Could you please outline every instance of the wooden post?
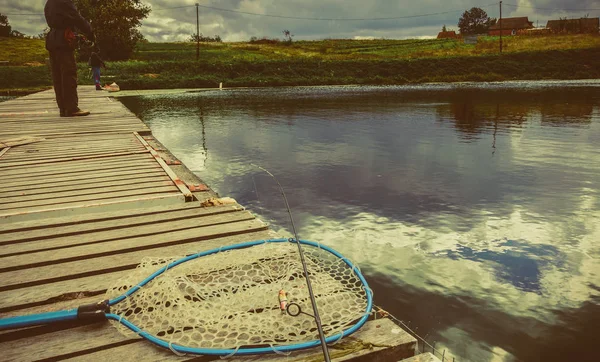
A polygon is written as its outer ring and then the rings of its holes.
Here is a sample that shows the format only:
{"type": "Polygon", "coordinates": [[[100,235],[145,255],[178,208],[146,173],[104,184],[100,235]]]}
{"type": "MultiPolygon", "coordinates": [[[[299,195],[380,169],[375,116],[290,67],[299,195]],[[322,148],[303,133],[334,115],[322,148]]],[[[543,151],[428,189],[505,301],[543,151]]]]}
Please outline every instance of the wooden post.
{"type": "Polygon", "coordinates": [[[502,54],[503,47],[502,40],[502,34],[503,30],[502,25],[502,1],[499,2],[500,16],[499,22],[500,34],[500,54],[502,54]]]}
{"type": "Polygon", "coordinates": [[[200,41],[199,32],[199,3],[196,3],[196,7],[197,23],[197,42],[196,57],[197,62],[199,59],[199,39],[200,41]]]}

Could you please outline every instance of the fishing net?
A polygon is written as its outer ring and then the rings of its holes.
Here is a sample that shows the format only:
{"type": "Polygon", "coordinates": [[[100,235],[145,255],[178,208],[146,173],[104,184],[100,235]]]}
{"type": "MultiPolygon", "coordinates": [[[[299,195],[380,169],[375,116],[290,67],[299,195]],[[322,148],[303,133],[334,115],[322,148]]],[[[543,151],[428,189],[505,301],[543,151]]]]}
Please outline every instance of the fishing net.
{"type": "MultiPolygon", "coordinates": [[[[197,348],[220,349],[236,349],[245,347],[290,345],[317,340],[319,336],[312,313],[312,308],[296,243],[280,242],[261,244],[241,249],[222,251],[173,266],[123,300],[111,307],[111,313],[129,321],[145,331],[169,343],[197,348]],[[295,317],[280,308],[279,292],[282,290],[286,292],[288,303],[301,308],[301,312],[295,317]]],[[[345,260],[317,246],[303,245],[304,253],[323,327],[326,336],[337,335],[352,326],[368,312],[368,289],[357,275],[355,268],[348,265],[345,260]]],[[[157,270],[172,262],[178,258],[145,258],[134,271],[121,280],[106,293],[112,299],[137,286],[140,281],[157,270]]],[[[122,333],[131,336],[132,332],[118,323],[114,323],[122,333]]]]}

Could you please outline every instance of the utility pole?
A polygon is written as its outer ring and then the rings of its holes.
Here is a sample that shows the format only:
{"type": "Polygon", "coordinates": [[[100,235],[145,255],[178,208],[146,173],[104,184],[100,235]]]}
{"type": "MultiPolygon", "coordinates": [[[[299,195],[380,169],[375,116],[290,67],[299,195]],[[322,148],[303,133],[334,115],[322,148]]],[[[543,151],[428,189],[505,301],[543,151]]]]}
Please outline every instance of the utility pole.
{"type": "Polygon", "coordinates": [[[196,58],[197,62],[199,59],[199,50],[200,46],[199,42],[200,38],[199,33],[199,3],[196,3],[196,7],[197,23],[197,41],[196,58]]]}
{"type": "Polygon", "coordinates": [[[503,46],[502,41],[502,34],[503,30],[502,23],[502,1],[500,1],[499,4],[500,18],[499,18],[500,36],[500,54],[502,54],[502,50],[503,46]]]}

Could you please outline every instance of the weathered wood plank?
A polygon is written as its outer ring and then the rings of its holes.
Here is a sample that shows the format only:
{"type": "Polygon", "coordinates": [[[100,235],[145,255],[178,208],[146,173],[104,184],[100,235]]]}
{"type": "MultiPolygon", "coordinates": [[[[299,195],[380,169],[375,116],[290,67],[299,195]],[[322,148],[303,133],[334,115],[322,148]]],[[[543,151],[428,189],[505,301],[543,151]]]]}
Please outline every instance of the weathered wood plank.
{"type": "MultiPolygon", "coordinates": [[[[20,288],[16,290],[0,291],[0,316],[6,312],[19,309],[28,308],[37,305],[53,303],[59,297],[66,294],[81,292],[87,292],[94,293],[103,292],[126,274],[127,270],[123,270],[96,276],[89,276],[46,284],[35,286],[20,288]]],[[[261,240],[273,237],[273,233],[262,228],[257,229],[248,229],[247,232],[237,235],[220,237],[207,240],[200,240],[193,244],[188,244],[190,249],[197,252],[208,250],[224,245],[229,245],[252,240],[261,240]]],[[[159,247],[158,249],[148,249],[146,256],[151,257],[164,257],[166,252],[159,247]]]]}
{"type": "Polygon", "coordinates": [[[173,171],[165,162],[155,150],[149,145],[147,141],[142,138],[137,132],[133,132],[138,139],[155,158],[156,160],[166,172],[175,184],[179,189],[186,199],[186,201],[193,201],[193,195],[182,180],[173,171]]]}
{"type": "Polygon", "coordinates": [[[147,132],[151,131],[147,128],[142,127],[130,128],[116,126],[110,129],[106,128],[99,129],[81,128],[77,129],[68,131],[59,132],[52,130],[43,133],[32,131],[26,131],[0,132],[0,136],[10,137],[10,136],[33,135],[48,137],[54,135],[58,136],[69,135],[85,135],[97,133],[101,133],[105,134],[110,133],[121,133],[126,132],[135,131],[141,134],[143,132],[147,132]]]}
{"type": "MultiPolygon", "coordinates": [[[[249,213],[245,211],[229,214],[207,215],[201,219],[200,223],[191,223],[187,220],[169,221],[150,226],[146,225],[124,229],[111,230],[46,240],[40,240],[35,242],[43,251],[37,251],[33,250],[29,253],[2,257],[2,266],[0,270],[0,274],[8,270],[22,269],[38,265],[54,264],[75,258],[80,259],[92,258],[101,255],[111,255],[121,252],[153,247],[162,243],[183,243],[192,238],[198,238],[213,235],[226,234],[229,230],[237,232],[241,229],[257,229],[264,228],[265,224],[255,218],[249,213]],[[59,251],[55,249],[67,246],[69,247],[59,251]]],[[[0,280],[0,286],[5,285],[6,280],[0,280]]],[[[30,269],[27,273],[31,273],[30,269]]]]}
{"type": "MultiPolygon", "coordinates": [[[[174,252],[183,252],[187,254],[198,252],[185,245],[201,239],[205,240],[223,235],[232,235],[244,233],[251,227],[255,230],[260,230],[259,224],[254,220],[242,219],[241,215],[233,219],[226,226],[222,225],[193,229],[194,235],[190,230],[186,233],[188,237],[180,240],[174,239],[170,240],[164,235],[160,238],[146,238],[146,244],[137,244],[128,249],[123,249],[118,252],[103,256],[99,253],[95,254],[100,256],[84,255],[79,260],[67,261],[55,264],[30,267],[26,270],[20,270],[5,272],[0,272],[0,291],[17,289],[30,286],[48,284],[53,282],[85,276],[102,274],[114,271],[134,268],[147,253],[149,249],[161,248],[165,253],[169,251],[174,253],[165,256],[181,255],[174,252]]],[[[104,250],[101,245],[98,251],[104,250]]],[[[71,250],[64,250],[66,254],[71,250]]]]}
{"type": "Polygon", "coordinates": [[[88,233],[105,231],[152,224],[163,222],[168,222],[186,219],[199,223],[206,216],[237,212],[242,211],[238,206],[228,205],[209,207],[201,207],[199,202],[185,204],[195,205],[186,209],[182,207],[172,208],[157,208],[153,210],[141,209],[134,209],[135,213],[131,212],[126,215],[124,211],[120,217],[115,213],[90,215],[90,219],[79,218],[75,220],[70,218],[57,220],[52,219],[53,224],[26,224],[12,232],[5,231],[0,234],[0,245],[16,244],[6,248],[0,248],[0,255],[9,255],[47,248],[43,242],[30,243],[27,241],[65,237],[73,235],[82,235],[88,233]]]}
{"type": "Polygon", "coordinates": [[[120,152],[98,155],[83,156],[79,156],[64,158],[57,158],[47,159],[40,161],[30,161],[8,162],[6,163],[0,162],[0,168],[8,168],[13,167],[34,165],[46,163],[54,163],[74,161],[81,160],[85,160],[99,158],[105,158],[124,155],[129,155],[149,153],[146,149],[141,151],[130,151],[120,152]]]}
{"type": "Polygon", "coordinates": [[[117,170],[108,174],[109,176],[103,176],[107,174],[101,174],[88,173],[81,176],[74,175],[70,177],[61,177],[33,179],[24,179],[20,181],[7,182],[0,190],[0,196],[6,193],[13,192],[20,192],[26,189],[31,191],[27,194],[33,194],[35,190],[42,192],[49,192],[49,189],[61,187],[65,190],[72,188],[76,189],[79,188],[84,189],[88,185],[95,187],[105,184],[121,181],[133,184],[145,179],[158,178],[170,180],[164,171],[157,164],[157,167],[151,167],[135,169],[129,169],[126,171],[121,171],[117,170]]]}
{"type": "Polygon", "coordinates": [[[4,170],[0,170],[0,176],[4,180],[19,178],[20,179],[35,176],[44,177],[59,176],[72,173],[101,173],[116,169],[124,169],[147,168],[150,166],[157,168],[161,168],[154,160],[141,157],[136,160],[136,159],[117,161],[114,163],[102,163],[90,162],[87,166],[80,164],[74,165],[68,164],[62,164],[60,169],[48,167],[49,168],[38,168],[32,165],[29,172],[25,172],[25,168],[21,169],[4,170]]]}
{"type": "Polygon", "coordinates": [[[136,145],[141,146],[137,140],[118,138],[113,139],[115,140],[96,140],[83,138],[79,140],[65,140],[55,141],[47,140],[41,143],[21,146],[15,149],[12,153],[17,154],[27,154],[33,152],[52,152],[70,150],[82,150],[119,146],[131,146],[136,145]]]}
{"type": "MultiPolygon", "coordinates": [[[[427,353],[417,354],[419,355],[402,360],[402,362],[442,362],[437,357],[432,354],[428,352],[427,353]]],[[[449,356],[446,356],[446,360],[447,358],[449,356]]]]}
{"type": "MultiPolygon", "coordinates": [[[[181,201],[175,203],[161,202],[151,204],[143,204],[135,205],[128,207],[121,207],[117,209],[94,209],[95,213],[88,213],[66,214],[59,217],[51,218],[40,218],[35,220],[21,221],[8,217],[3,223],[0,218],[0,236],[8,233],[23,232],[46,228],[51,228],[114,220],[131,217],[144,216],[150,217],[164,213],[175,212],[181,210],[202,208],[208,210],[226,208],[230,208],[234,210],[243,209],[240,205],[235,204],[222,206],[205,208],[201,206],[200,202],[183,203],[181,198],[176,198],[181,201]]],[[[213,213],[209,210],[208,214],[213,213]]],[[[173,196],[168,197],[173,199],[173,196]]],[[[75,210],[79,212],[82,210],[75,210]]]]}
{"type": "MultiPolygon", "coordinates": [[[[395,362],[414,355],[414,347],[416,340],[400,329],[388,319],[382,319],[367,322],[359,331],[335,344],[329,344],[329,350],[332,361],[362,361],[395,362]]],[[[134,340],[126,345],[118,345],[112,335],[105,346],[99,346],[95,349],[89,348],[72,353],[68,361],[112,360],[124,355],[132,360],[145,361],[188,361],[197,360],[198,356],[191,355],[179,356],[168,350],[157,347],[142,339],[134,340]]],[[[295,352],[285,355],[272,354],[259,356],[233,357],[227,359],[232,362],[252,362],[259,361],[280,362],[323,361],[322,348],[317,347],[307,350],[295,352]]],[[[219,357],[203,357],[201,361],[219,361],[219,357]]],[[[116,328],[110,325],[99,326],[95,328],[104,330],[108,327],[116,328]]],[[[68,332],[61,335],[63,341],[69,336],[68,332]]],[[[82,335],[73,333],[73,338],[81,338],[82,335]]]]}
{"type": "MultiPolygon", "coordinates": [[[[76,160],[67,162],[61,164],[61,168],[68,169],[76,169],[84,167],[94,167],[104,165],[115,165],[123,163],[140,162],[145,162],[153,161],[154,158],[148,153],[143,153],[141,154],[117,156],[109,158],[104,158],[85,160],[76,160]]],[[[43,172],[56,171],[56,166],[48,164],[44,164],[42,165],[37,165],[31,166],[29,165],[0,170],[0,175],[24,174],[31,173],[32,170],[39,173],[43,172]]]]}
{"type": "Polygon", "coordinates": [[[42,217],[55,217],[65,215],[71,215],[77,213],[93,213],[97,212],[99,206],[105,211],[111,209],[113,210],[124,207],[138,207],[142,204],[148,204],[153,205],[164,202],[176,203],[184,201],[183,196],[178,192],[170,192],[168,193],[139,195],[109,199],[77,202],[68,203],[57,205],[48,205],[33,207],[18,208],[0,211],[0,222],[6,222],[11,219],[18,222],[41,218],[42,217]]]}
{"type": "Polygon", "coordinates": [[[86,201],[97,201],[113,199],[122,197],[135,196],[154,194],[160,194],[168,192],[179,192],[176,186],[162,186],[149,189],[130,190],[106,193],[102,193],[91,195],[75,196],[65,197],[54,199],[29,201],[14,203],[0,203],[0,210],[4,211],[15,209],[22,209],[30,207],[35,207],[55,205],[64,205],[86,201]]]}
{"type": "Polygon", "coordinates": [[[91,154],[104,154],[108,153],[113,154],[132,150],[139,151],[145,149],[142,146],[133,144],[132,145],[124,144],[120,145],[116,144],[109,147],[86,148],[57,150],[59,149],[41,151],[32,149],[21,152],[13,152],[7,155],[2,161],[5,162],[15,160],[20,160],[24,159],[28,161],[33,160],[52,158],[60,158],[72,156],[81,156],[91,154]]]}
{"type": "Polygon", "coordinates": [[[12,147],[34,143],[39,142],[44,140],[44,138],[34,137],[16,137],[18,138],[4,139],[0,139],[0,147],[12,147]]]}
{"type": "Polygon", "coordinates": [[[2,149],[0,149],[0,158],[1,158],[12,148],[10,147],[6,147],[2,149]]]}
{"type": "Polygon", "coordinates": [[[140,123],[140,125],[120,124],[116,123],[110,124],[93,124],[95,123],[85,124],[81,123],[76,125],[68,126],[69,125],[62,126],[46,127],[41,131],[42,125],[36,125],[38,129],[23,129],[22,127],[12,126],[3,127],[0,133],[0,135],[5,136],[16,133],[20,136],[33,135],[40,137],[50,134],[63,134],[86,133],[93,133],[93,131],[98,131],[102,132],[109,131],[130,131],[145,130],[148,128],[140,123]]]}
{"type": "Polygon", "coordinates": [[[116,147],[113,149],[108,150],[84,151],[78,151],[59,153],[33,153],[26,155],[20,155],[8,157],[0,160],[0,165],[11,163],[19,164],[20,163],[27,165],[46,164],[48,159],[53,161],[51,162],[57,162],[60,160],[64,160],[68,161],[74,158],[91,159],[109,156],[116,154],[128,154],[143,153],[144,148],[134,147],[116,147]]]}
{"type": "Polygon", "coordinates": [[[45,182],[40,185],[28,187],[0,188],[0,199],[11,197],[40,195],[40,197],[44,197],[51,193],[57,195],[62,192],[80,192],[88,190],[97,190],[101,188],[115,186],[134,185],[137,187],[142,187],[146,186],[150,183],[157,182],[167,182],[172,185],[171,179],[163,172],[155,172],[149,175],[141,173],[132,175],[128,178],[116,177],[112,180],[96,180],[88,182],[82,182],[78,180],[70,184],[64,183],[57,186],[45,182]]]}
{"type": "Polygon", "coordinates": [[[135,189],[145,189],[158,188],[166,186],[174,186],[173,182],[170,179],[166,180],[157,180],[153,179],[145,182],[130,182],[121,185],[105,184],[107,185],[88,188],[75,188],[71,190],[65,190],[50,192],[44,192],[28,195],[23,192],[15,196],[4,196],[0,193],[0,209],[2,209],[5,205],[31,201],[37,201],[36,205],[43,204],[48,200],[53,200],[77,196],[91,196],[96,195],[103,196],[107,194],[135,189]]]}

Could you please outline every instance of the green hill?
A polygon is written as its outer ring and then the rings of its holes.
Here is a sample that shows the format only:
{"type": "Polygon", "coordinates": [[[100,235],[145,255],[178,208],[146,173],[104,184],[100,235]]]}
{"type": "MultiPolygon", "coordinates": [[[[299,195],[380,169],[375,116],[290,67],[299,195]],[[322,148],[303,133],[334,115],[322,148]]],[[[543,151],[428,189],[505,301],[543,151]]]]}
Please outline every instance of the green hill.
{"type": "MultiPolygon", "coordinates": [[[[115,81],[124,89],[178,88],[193,87],[215,87],[221,82],[228,86],[318,85],[335,84],[398,84],[437,81],[490,81],[520,79],[567,79],[600,78],[600,36],[588,35],[562,35],[558,36],[521,36],[504,38],[504,55],[498,55],[498,39],[494,37],[482,37],[476,45],[465,44],[460,40],[413,39],[403,40],[354,40],[332,39],[317,41],[296,41],[292,43],[271,40],[237,43],[200,43],[200,59],[196,62],[196,43],[140,43],[131,61],[109,62],[104,81],[115,81]]],[[[47,54],[42,40],[0,38],[0,62],[0,76],[5,81],[0,87],[4,89],[35,89],[51,86],[51,81],[46,63],[47,54]]],[[[80,63],[80,84],[91,83],[86,63],[80,63]]]]}

